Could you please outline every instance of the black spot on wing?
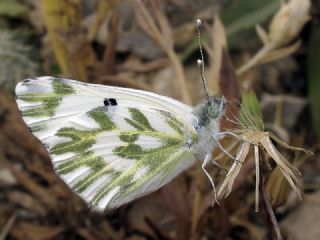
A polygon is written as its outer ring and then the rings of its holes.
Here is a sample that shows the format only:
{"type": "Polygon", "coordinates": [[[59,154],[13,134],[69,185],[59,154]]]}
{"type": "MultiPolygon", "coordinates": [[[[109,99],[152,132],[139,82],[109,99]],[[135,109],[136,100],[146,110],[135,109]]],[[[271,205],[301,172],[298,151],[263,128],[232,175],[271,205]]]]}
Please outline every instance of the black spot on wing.
{"type": "Polygon", "coordinates": [[[117,106],[117,102],[116,99],[112,98],[105,98],[104,101],[104,105],[107,106],[117,106]]]}
{"type": "Polygon", "coordinates": [[[117,104],[117,103],[116,99],[112,98],[110,98],[109,101],[111,105],[112,106],[116,106],[117,104]]]}

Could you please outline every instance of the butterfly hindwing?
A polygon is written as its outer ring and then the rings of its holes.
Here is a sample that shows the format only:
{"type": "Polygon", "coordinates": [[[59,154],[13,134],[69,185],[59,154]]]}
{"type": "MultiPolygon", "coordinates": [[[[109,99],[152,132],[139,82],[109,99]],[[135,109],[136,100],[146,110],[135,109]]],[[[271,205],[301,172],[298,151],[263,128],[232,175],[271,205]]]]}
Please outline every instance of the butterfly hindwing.
{"type": "Polygon", "coordinates": [[[50,153],[55,171],[70,187],[88,202],[101,209],[117,207],[149,192],[156,190],[192,164],[195,160],[190,149],[191,145],[198,141],[198,137],[192,123],[193,116],[189,107],[172,99],[147,92],[130,89],[83,84],[78,82],[46,77],[24,81],[18,84],[16,90],[18,106],[25,121],[32,131],[42,142],[50,153]]]}

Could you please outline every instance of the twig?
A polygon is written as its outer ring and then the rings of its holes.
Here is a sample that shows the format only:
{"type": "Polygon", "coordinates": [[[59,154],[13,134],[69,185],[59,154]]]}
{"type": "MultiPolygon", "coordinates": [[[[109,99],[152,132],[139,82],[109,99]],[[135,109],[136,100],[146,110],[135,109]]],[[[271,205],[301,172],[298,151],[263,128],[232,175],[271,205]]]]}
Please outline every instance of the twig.
{"type": "MultiPolygon", "coordinates": [[[[273,231],[275,232],[278,240],[282,240],[281,232],[273,210],[268,196],[265,190],[264,186],[264,182],[263,171],[259,171],[260,173],[260,180],[259,187],[264,204],[267,215],[268,214],[267,218],[267,222],[269,231],[268,234],[268,238],[271,240],[273,239],[273,231]]],[[[260,163],[259,166],[259,168],[261,168],[260,163]]]]}
{"type": "Polygon", "coordinates": [[[17,215],[17,214],[18,213],[14,212],[7,223],[6,224],[2,230],[0,234],[0,240],[5,240],[7,235],[14,223],[16,219],[17,215]]]}

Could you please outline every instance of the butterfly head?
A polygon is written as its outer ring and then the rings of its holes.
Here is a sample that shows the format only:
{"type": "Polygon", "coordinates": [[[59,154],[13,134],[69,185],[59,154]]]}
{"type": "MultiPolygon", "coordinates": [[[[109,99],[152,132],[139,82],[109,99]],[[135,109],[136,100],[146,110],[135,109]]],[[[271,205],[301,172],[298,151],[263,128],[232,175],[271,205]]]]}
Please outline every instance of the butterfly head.
{"type": "Polygon", "coordinates": [[[226,106],[226,101],[225,97],[213,97],[211,96],[207,98],[207,101],[205,109],[207,116],[212,119],[216,119],[221,117],[225,112],[226,106]]]}
{"type": "Polygon", "coordinates": [[[197,105],[194,109],[194,113],[198,119],[198,127],[207,126],[208,126],[213,122],[218,122],[215,120],[217,120],[224,115],[226,108],[226,99],[225,97],[221,97],[209,96],[201,103],[197,105]]]}

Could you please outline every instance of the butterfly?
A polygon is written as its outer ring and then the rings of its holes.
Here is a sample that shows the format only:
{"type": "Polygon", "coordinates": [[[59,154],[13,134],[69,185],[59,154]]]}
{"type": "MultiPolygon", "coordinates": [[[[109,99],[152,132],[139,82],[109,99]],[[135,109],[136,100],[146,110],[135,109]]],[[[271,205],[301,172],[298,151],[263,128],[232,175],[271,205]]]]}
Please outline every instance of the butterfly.
{"type": "Polygon", "coordinates": [[[182,172],[196,163],[199,159],[203,160],[202,167],[214,188],[213,182],[205,167],[212,158],[211,154],[218,142],[217,135],[220,131],[219,122],[226,109],[226,98],[207,96],[202,102],[193,108],[171,98],[146,91],[118,87],[84,83],[78,81],[52,77],[39,77],[32,79],[27,79],[18,83],[15,90],[16,94],[16,102],[24,120],[32,132],[44,145],[51,157],[54,170],[63,180],[70,187],[77,193],[89,204],[97,209],[115,208],[158,189],[170,181],[182,172]]]}

